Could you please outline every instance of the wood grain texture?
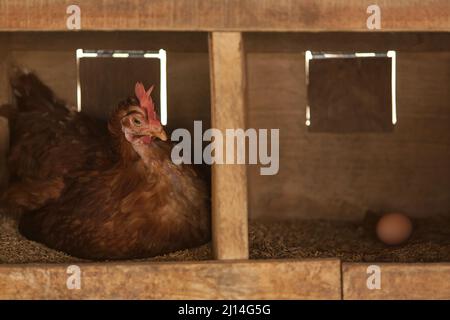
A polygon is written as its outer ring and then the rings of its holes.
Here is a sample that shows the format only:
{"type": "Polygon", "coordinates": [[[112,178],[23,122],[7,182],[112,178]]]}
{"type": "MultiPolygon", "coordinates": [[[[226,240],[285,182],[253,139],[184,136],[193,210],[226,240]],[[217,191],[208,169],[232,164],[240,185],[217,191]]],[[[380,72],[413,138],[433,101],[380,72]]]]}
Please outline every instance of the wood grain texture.
{"type": "Polygon", "coordinates": [[[378,57],[369,59],[360,58],[344,59],[335,58],[331,59],[312,59],[309,63],[309,84],[307,88],[307,101],[310,108],[310,122],[308,128],[309,132],[336,133],[369,132],[388,132],[393,130],[392,118],[391,79],[391,58],[378,57]]]}
{"type": "Polygon", "coordinates": [[[104,58],[84,58],[80,59],[79,64],[81,90],[81,103],[83,110],[93,117],[107,119],[117,106],[118,101],[122,101],[133,93],[129,91],[137,81],[141,81],[145,87],[154,86],[152,98],[156,106],[157,113],[160,114],[160,63],[159,59],[136,58],[128,59],[104,58]]]}
{"type": "Polygon", "coordinates": [[[19,32],[0,32],[1,45],[8,44],[11,50],[19,51],[24,50],[47,51],[66,51],[80,48],[94,50],[144,50],[157,51],[162,48],[169,52],[184,53],[190,52],[203,53],[208,53],[208,33],[204,32],[177,32],[173,31],[167,32],[149,31],[118,31],[114,32],[92,31],[68,32],[54,31],[56,32],[36,31],[32,32],[21,31],[19,32]],[[4,38],[7,43],[2,42],[4,38]]]}
{"type": "Polygon", "coordinates": [[[412,52],[431,52],[450,51],[450,32],[394,32],[390,33],[378,32],[297,32],[290,33],[286,32],[249,32],[244,34],[245,49],[247,53],[298,53],[306,50],[317,51],[329,51],[370,52],[394,50],[412,52]]]}
{"type": "Polygon", "coordinates": [[[215,261],[196,263],[125,263],[79,264],[81,271],[81,290],[68,290],[66,284],[68,275],[66,272],[68,265],[0,265],[0,299],[340,299],[340,260],[327,259],[325,260],[297,261],[291,260],[267,261],[215,261]]]}
{"type": "MultiPolygon", "coordinates": [[[[353,0],[345,1],[333,0],[311,1],[283,0],[213,0],[209,1],[197,0],[155,0],[151,1],[133,0],[106,1],[86,0],[79,4],[81,11],[81,29],[86,30],[193,30],[216,31],[325,31],[367,31],[366,22],[368,15],[366,11],[368,6],[374,3],[370,0],[353,0]]],[[[450,30],[449,11],[450,3],[445,0],[380,0],[376,2],[381,7],[381,31],[429,30],[436,31],[446,31],[450,30]]],[[[0,30],[66,30],[66,7],[74,3],[68,0],[61,1],[41,0],[24,1],[0,0],[0,10],[2,17],[0,24],[0,30]]]]}
{"type": "MultiPolygon", "coordinates": [[[[219,259],[243,259],[248,258],[248,251],[247,178],[245,166],[236,164],[215,164],[212,169],[213,245],[215,257],[219,259]]],[[[214,33],[210,37],[210,60],[212,107],[211,115],[212,127],[221,130],[224,135],[226,129],[245,128],[245,80],[244,57],[242,45],[242,35],[238,33],[214,33]]]]}
{"type": "Polygon", "coordinates": [[[399,37],[391,35],[377,36],[372,42],[369,34],[365,45],[360,35],[352,35],[334,36],[282,34],[278,36],[272,34],[266,39],[258,34],[246,35],[248,102],[248,126],[255,128],[280,128],[280,170],[277,176],[260,176],[257,167],[249,166],[249,196],[250,218],[282,219],[287,218],[325,218],[354,220],[362,218],[367,209],[379,211],[400,210],[417,217],[438,214],[448,215],[450,211],[450,147],[450,93],[447,86],[450,81],[450,53],[438,43],[449,42],[449,35],[442,34],[433,40],[424,35],[399,37]],[[398,121],[392,133],[382,134],[343,134],[309,133],[305,124],[306,93],[304,51],[310,49],[320,51],[352,51],[351,36],[355,36],[355,49],[370,50],[371,46],[377,49],[400,48],[397,52],[397,109],[398,121]],[[413,45],[410,52],[406,43],[413,45]]]}
{"type": "Polygon", "coordinates": [[[342,267],[343,271],[343,299],[351,300],[368,299],[431,299],[435,300],[440,299],[450,299],[450,263],[444,263],[400,264],[392,263],[386,263],[378,264],[381,269],[381,289],[368,290],[366,283],[368,277],[367,270],[368,264],[360,264],[344,263],[342,267]]]}

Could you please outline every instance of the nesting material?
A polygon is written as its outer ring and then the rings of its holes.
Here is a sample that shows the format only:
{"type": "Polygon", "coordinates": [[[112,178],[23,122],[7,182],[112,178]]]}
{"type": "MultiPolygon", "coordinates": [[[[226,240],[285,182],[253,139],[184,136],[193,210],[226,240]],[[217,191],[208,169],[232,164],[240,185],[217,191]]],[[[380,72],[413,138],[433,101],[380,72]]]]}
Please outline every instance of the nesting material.
{"type": "MultiPolygon", "coordinates": [[[[17,223],[10,219],[2,218],[0,221],[0,264],[5,263],[11,264],[30,263],[61,263],[84,262],[90,262],[88,261],[70,256],[62,252],[51,249],[39,243],[24,238],[17,230],[17,223]]],[[[178,251],[168,254],[147,259],[141,259],[135,261],[178,261],[201,260],[206,260],[211,259],[211,249],[209,244],[195,248],[178,251]]]]}
{"type": "MultiPolygon", "coordinates": [[[[329,257],[338,258],[348,262],[450,262],[450,217],[435,217],[433,218],[414,220],[414,231],[411,237],[405,244],[398,246],[387,246],[380,242],[376,237],[373,223],[320,220],[304,220],[277,222],[261,222],[251,221],[249,226],[250,248],[250,259],[286,259],[325,258],[329,257]]],[[[86,261],[72,257],[23,238],[18,232],[14,222],[3,218],[0,224],[0,263],[66,263],[86,261]]],[[[211,247],[209,244],[196,248],[178,251],[170,254],[137,261],[187,261],[212,259],[211,247]]]]}
{"type": "Polygon", "coordinates": [[[250,240],[251,246],[250,257],[254,259],[279,258],[338,258],[346,262],[433,262],[450,261],[450,217],[436,217],[432,218],[413,220],[414,230],[409,240],[400,246],[387,246],[378,240],[375,233],[375,223],[371,221],[355,222],[320,220],[306,220],[293,222],[259,223],[250,225],[250,240]]]}

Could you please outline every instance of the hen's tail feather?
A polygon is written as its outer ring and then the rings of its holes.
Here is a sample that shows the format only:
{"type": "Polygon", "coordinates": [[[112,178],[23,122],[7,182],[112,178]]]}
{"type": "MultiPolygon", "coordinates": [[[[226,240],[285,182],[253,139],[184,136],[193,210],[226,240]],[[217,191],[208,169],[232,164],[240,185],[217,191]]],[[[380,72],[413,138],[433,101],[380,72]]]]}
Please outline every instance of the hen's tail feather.
{"type": "Polygon", "coordinates": [[[35,111],[50,112],[60,108],[68,111],[64,103],[58,99],[56,97],[52,90],[46,85],[33,73],[24,68],[13,66],[11,68],[9,77],[12,90],[17,103],[18,111],[35,111]]]}

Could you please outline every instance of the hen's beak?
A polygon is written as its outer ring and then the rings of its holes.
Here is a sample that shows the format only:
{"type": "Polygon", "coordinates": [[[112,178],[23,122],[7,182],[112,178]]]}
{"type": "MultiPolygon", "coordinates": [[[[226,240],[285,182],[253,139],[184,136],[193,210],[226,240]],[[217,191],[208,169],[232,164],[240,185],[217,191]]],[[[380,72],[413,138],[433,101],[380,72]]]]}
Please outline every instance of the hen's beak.
{"type": "Polygon", "coordinates": [[[161,126],[161,130],[158,132],[153,132],[152,134],[153,136],[158,138],[163,141],[166,141],[168,139],[167,135],[162,127],[161,126]]]}
{"type": "Polygon", "coordinates": [[[168,137],[162,125],[158,122],[154,121],[150,121],[150,123],[144,127],[140,128],[136,134],[141,135],[158,138],[163,141],[169,140],[168,139],[168,137]]]}

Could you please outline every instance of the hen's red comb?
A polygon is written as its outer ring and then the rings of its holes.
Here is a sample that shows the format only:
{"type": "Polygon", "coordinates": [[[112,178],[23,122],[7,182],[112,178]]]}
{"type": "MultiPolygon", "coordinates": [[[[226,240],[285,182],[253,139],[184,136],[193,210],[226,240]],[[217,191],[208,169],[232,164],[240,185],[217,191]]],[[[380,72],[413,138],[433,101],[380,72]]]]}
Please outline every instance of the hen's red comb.
{"type": "Polygon", "coordinates": [[[135,94],[139,101],[140,105],[140,107],[146,110],[148,120],[158,120],[156,114],[154,106],[154,104],[151,97],[151,93],[154,87],[155,86],[152,86],[146,91],[143,84],[141,82],[137,82],[135,86],[135,94]]]}

